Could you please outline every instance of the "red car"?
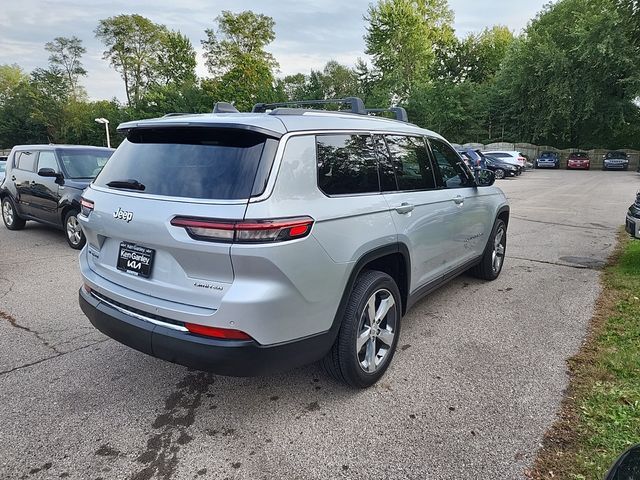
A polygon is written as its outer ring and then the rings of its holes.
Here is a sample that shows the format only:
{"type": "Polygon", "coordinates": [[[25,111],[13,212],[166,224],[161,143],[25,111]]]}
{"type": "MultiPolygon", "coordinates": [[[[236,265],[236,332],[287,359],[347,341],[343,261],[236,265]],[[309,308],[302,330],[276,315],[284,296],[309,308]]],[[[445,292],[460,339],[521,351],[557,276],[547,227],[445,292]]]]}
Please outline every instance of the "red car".
{"type": "Polygon", "coordinates": [[[567,162],[567,169],[581,169],[590,170],[590,160],[588,154],[584,152],[574,152],[569,155],[567,162]]]}

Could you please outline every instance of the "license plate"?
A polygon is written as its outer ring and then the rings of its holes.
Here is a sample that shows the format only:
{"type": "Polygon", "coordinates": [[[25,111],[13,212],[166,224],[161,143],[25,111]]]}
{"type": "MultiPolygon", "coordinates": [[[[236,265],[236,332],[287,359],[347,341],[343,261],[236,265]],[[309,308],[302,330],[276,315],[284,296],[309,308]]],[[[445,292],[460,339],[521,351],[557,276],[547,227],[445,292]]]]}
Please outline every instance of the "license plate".
{"type": "Polygon", "coordinates": [[[117,268],[130,274],[146,278],[150,276],[155,250],[127,242],[121,242],[119,252],[117,263],[117,268]]]}

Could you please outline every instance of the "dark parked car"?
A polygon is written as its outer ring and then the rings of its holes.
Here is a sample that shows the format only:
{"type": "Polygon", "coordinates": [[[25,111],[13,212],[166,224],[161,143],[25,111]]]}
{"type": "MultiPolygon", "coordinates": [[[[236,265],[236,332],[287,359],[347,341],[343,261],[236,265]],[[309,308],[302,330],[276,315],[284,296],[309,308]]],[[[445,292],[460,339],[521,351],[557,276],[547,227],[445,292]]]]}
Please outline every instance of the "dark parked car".
{"type": "Polygon", "coordinates": [[[543,151],[536,160],[536,168],[553,168],[557,169],[560,168],[560,157],[559,153],[551,151],[543,151]]]}
{"type": "Polygon", "coordinates": [[[476,167],[485,168],[485,157],[483,153],[479,150],[475,150],[470,148],[465,148],[461,147],[457,149],[458,152],[463,158],[467,164],[472,169],[476,167]]]}
{"type": "Polygon", "coordinates": [[[590,159],[587,153],[583,152],[574,152],[569,155],[567,162],[567,169],[581,169],[590,170],[590,159]]]}
{"type": "Polygon", "coordinates": [[[629,160],[628,156],[625,152],[621,151],[608,151],[603,157],[603,170],[618,169],[624,170],[628,170],[629,164],[629,160]]]}
{"type": "Polygon", "coordinates": [[[493,171],[497,179],[501,179],[507,177],[520,175],[521,172],[519,167],[510,163],[505,162],[499,158],[496,157],[486,156],[485,159],[486,168],[493,171]]]}
{"type": "Polygon", "coordinates": [[[106,148],[85,146],[40,145],[15,146],[8,157],[5,181],[1,184],[0,193],[2,215],[5,226],[10,230],[23,229],[27,220],[33,220],[62,229],[66,232],[67,241],[72,248],[79,249],[85,245],[85,237],[76,218],[81,209],[80,198],[82,192],[100,171],[115,150],[106,148]]]}
{"type": "Polygon", "coordinates": [[[631,235],[636,238],[640,238],[640,190],[636,195],[636,200],[630,207],[627,213],[626,218],[625,230],[631,235]]]}
{"type": "Polygon", "coordinates": [[[7,157],[5,156],[0,156],[0,185],[5,176],[6,164],[7,157]]]}

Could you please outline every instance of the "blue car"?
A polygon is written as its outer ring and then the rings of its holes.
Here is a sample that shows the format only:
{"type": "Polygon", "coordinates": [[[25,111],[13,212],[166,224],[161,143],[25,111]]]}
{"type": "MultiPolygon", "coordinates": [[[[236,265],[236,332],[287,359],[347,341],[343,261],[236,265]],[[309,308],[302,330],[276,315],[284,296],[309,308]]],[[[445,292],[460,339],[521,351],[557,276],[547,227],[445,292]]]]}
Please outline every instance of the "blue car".
{"type": "Polygon", "coordinates": [[[543,151],[540,155],[536,160],[536,168],[551,168],[560,169],[560,157],[559,153],[550,151],[543,151]]]}

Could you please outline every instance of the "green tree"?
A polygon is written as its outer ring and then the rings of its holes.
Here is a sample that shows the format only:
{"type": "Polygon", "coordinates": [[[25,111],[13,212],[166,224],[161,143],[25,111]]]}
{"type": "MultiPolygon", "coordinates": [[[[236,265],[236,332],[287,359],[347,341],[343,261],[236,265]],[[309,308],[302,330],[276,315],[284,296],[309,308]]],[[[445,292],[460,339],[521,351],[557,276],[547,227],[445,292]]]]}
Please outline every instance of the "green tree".
{"type": "Polygon", "coordinates": [[[373,65],[380,73],[380,81],[385,84],[395,101],[403,101],[409,97],[414,86],[429,79],[436,59],[435,52],[452,41],[454,37],[452,27],[453,15],[446,0],[379,0],[376,4],[370,6],[365,19],[368,23],[365,37],[366,53],[372,56],[373,65]]]}
{"type": "Polygon", "coordinates": [[[192,84],[196,83],[196,74],[195,69],[197,64],[196,57],[196,53],[190,40],[178,31],[164,31],[160,38],[160,49],[152,69],[154,71],[153,82],[164,85],[168,85],[172,83],[177,85],[192,84]]]}
{"type": "Polygon", "coordinates": [[[0,66],[0,105],[10,98],[13,94],[23,83],[28,82],[29,77],[18,65],[14,64],[12,65],[4,64],[0,66]]]}
{"type": "Polygon", "coordinates": [[[509,137],[516,140],[560,146],[613,147],[638,143],[638,108],[634,101],[638,96],[640,78],[637,66],[638,58],[633,39],[635,34],[628,26],[628,21],[613,0],[561,0],[557,3],[548,5],[528,27],[524,38],[513,45],[497,78],[495,95],[500,97],[492,104],[491,118],[497,118],[501,115],[509,137]],[[496,111],[497,104],[503,111],[496,111]]]}
{"type": "Polygon", "coordinates": [[[278,65],[273,56],[264,49],[275,39],[274,27],[275,23],[271,17],[250,11],[246,11],[236,14],[224,10],[216,19],[217,29],[205,29],[206,37],[202,42],[207,67],[213,78],[206,84],[207,90],[221,100],[234,101],[237,107],[244,109],[250,108],[256,102],[270,101],[278,96],[275,87],[275,75],[278,65]]]}
{"type": "Polygon", "coordinates": [[[86,53],[86,49],[82,45],[82,41],[78,38],[74,36],[70,38],[66,37],[56,37],[53,41],[45,43],[45,50],[50,53],[49,61],[50,66],[60,69],[66,78],[72,95],[74,99],[83,93],[79,85],[79,77],[86,76],[87,72],[84,68],[81,62],[82,55],[86,53]]]}
{"type": "Polygon", "coordinates": [[[166,27],[159,25],[144,17],[136,14],[130,15],[120,15],[101,20],[95,31],[96,37],[102,41],[107,48],[103,54],[103,58],[109,60],[114,69],[120,73],[124,81],[128,106],[138,105],[147,86],[153,77],[154,65],[158,52],[162,51],[162,39],[166,32],[166,27]]]}

